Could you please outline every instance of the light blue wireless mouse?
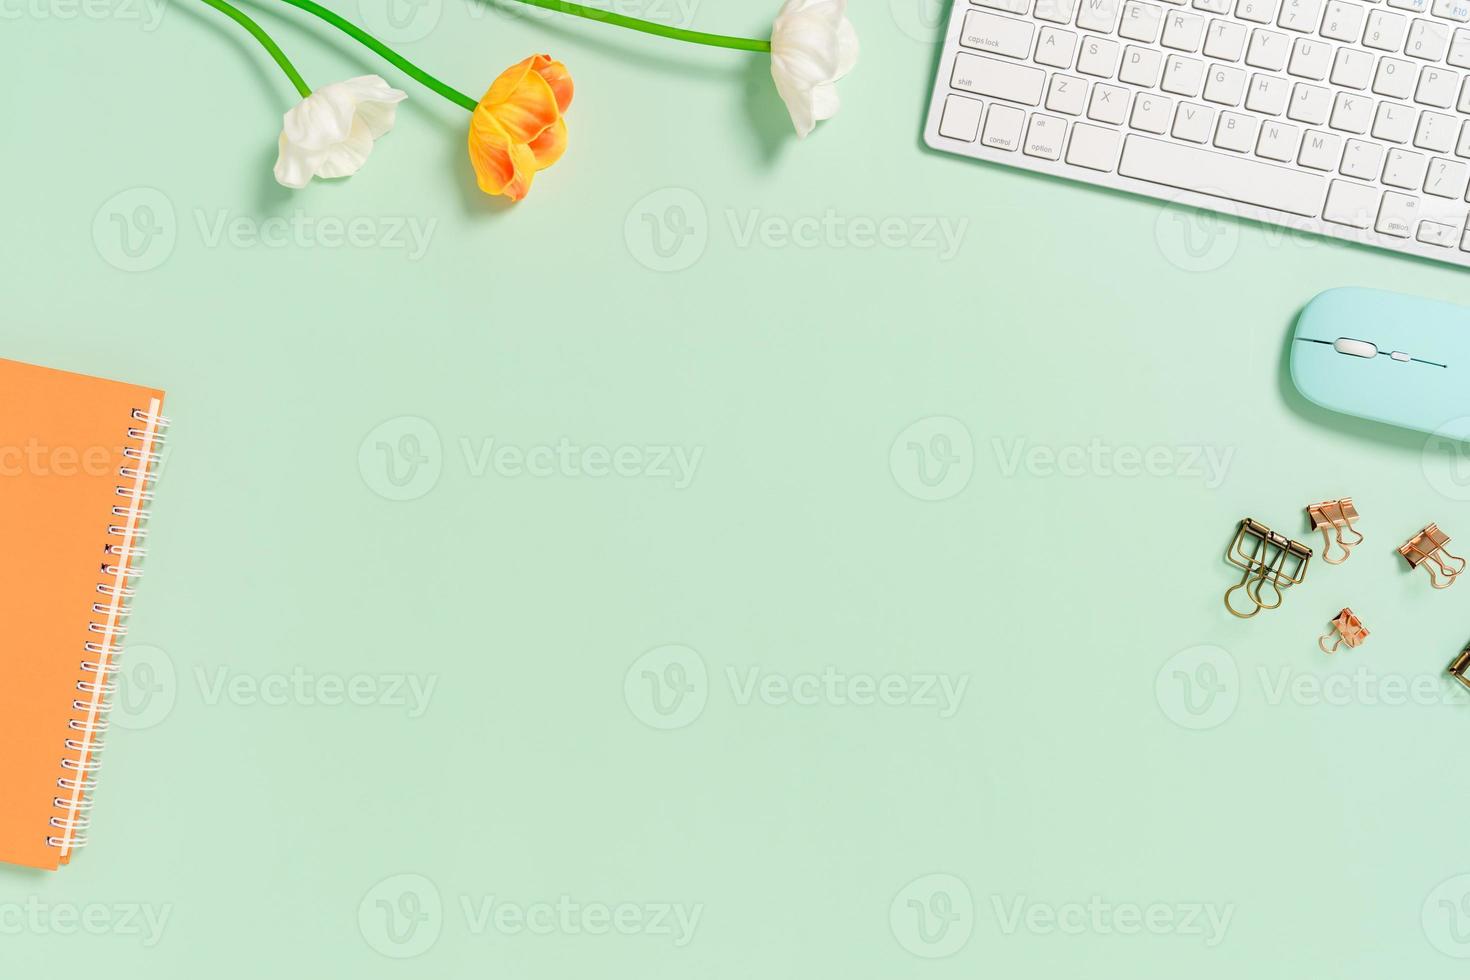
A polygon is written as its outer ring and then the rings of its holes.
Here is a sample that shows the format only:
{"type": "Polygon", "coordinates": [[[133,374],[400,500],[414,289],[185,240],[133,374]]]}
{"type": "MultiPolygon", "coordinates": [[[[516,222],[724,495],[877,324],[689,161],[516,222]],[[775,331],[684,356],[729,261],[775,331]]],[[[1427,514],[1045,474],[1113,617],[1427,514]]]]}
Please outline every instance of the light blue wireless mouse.
{"type": "Polygon", "coordinates": [[[1291,344],[1289,361],[1292,381],[1303,396],[1325,409],[1470,442],[1470,308],[1376,289],[1346,287],[1323,291],[1309,302],[1299,316],[1291,344]]]}

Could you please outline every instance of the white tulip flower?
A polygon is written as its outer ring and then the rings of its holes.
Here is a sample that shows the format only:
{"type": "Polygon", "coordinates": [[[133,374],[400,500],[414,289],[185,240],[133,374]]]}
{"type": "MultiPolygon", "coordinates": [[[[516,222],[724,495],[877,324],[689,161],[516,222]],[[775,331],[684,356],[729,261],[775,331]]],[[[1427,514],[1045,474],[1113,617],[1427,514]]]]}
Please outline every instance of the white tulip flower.
{"type": "Polygon", "coordinates": [[[786,0],[773,25],[771,41],[771,70],[778,92],[785,103],[799,137],[807,137],[817,121],[833,117],[841,105],[834,84],[855,66],[860,48],[855,30],[846,15],[846,0],[786,0]]]}
{"type": "Polygon", "coordinates": [[[397,103],[406,98],[406,93],[392,88],[378,75],[366,75],[327,85],[314,91],[285,114],[274,175],[279,184],[292,188],[304,188],[312,177],[325,178],[345,177],[357,172],[365,162],[376,141],[393,127],[397,103]]]}

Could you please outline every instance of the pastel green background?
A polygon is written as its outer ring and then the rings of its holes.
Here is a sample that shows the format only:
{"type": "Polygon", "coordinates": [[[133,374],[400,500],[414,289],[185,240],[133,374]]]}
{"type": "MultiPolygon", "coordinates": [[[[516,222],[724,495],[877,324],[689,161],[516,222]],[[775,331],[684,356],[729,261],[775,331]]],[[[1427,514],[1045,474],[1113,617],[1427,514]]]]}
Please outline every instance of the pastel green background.
{"type": "MultiPolygon", "coordinates": [[[[1283,343],[1297,309],[1320,289],[1356,283],[1470,303],[1464,272],[935,155],[919,143],[941,10],[909,0],[853,5],[864,52],[836,117],[803,144],[792,139],[759,57],[695,49],[550,15],[436,0],[387,20],[386,0],[339,7],[476,96],[505,65],[542,49],[566,61],[577,82],[569,154],[513,209],[476,192],[463,147],[467,116],[286,7],[252,4],[315,85],[375,70],[410,92],[397,124],[356,178],[288,194],[269,175],[289,87],[244,33],[199,4],[4,0],[3,356],[160,385],[175,420],[91,848],[58,875],[0,868],[0,974],[9,977],[986,977],[1462,977],[1470,932],[1470,785],[1463,764],[1470,709],[1442,672],[1470,635],[1466,585],[1435,593],[1392,549],[1430,520],[1470,550],[1470,486],[1457,455],[1414,435],[1328,416],[1293,397],[1283,372],[1283,343]],[[1315,564],[1281,609],[1241,623],[1222,610],[1228,537],[1246,514],[1306,540],[1305,504],[1351,493],[1368,540],[1344,567],[1315,564]],[[957,710],[745,692],[829,669],[865,685],[965,684],[957,710]],[[591,476],[560,462],[536,477],[481,452],[560,445],[625,451],[625,475],[591,476]],[[619,907],[630,932],[514,929],[538,902],[619,907]],[[1366,647],[1326,658],[1314,639],[1346,603],[1372,628],[1366,647]],[[427,705],[338,703],[344,690],[383,694],[408,674],[433,687],[427,705]],[[658,473],[659,446],[699,454],[691,483],[658,473]],[[699,911],[691,936],[654,919],[660,902],[699,911]],[[1155,451],[1153,473],[1119,474],[1117,450],[1155,451]],[[1082,923],[1071,909],[1095,900],[1136,910],[1082,923]],[[429,231],[424,250],[392,244],[408,224],[429,231]],[[1196,904],[1230,917],[1222,934],[1189,913],[1196,904]],[[299,671],[326,685],[268,695],[299,671]],[[963,229],[951,256],[926,229],[963,229]]],[[[761,33],[773,8],[622,0],[619,11],[716,31],[761,33]]]]}

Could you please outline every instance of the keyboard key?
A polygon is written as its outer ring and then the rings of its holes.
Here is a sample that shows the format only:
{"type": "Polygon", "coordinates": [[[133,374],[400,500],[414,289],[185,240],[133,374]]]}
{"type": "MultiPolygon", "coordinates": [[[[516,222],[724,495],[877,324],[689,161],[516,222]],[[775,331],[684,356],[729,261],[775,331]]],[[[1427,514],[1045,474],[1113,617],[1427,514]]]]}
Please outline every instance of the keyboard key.
{"type": "Polygon", "coordinates": [[[1241,19],[1263,24],[1271,22],[1274,16],[1276,7],[1276,0],[1237,0],[1236,7],[1236,16],[1241,19]]]}
{"type": "Polygon", "coordinates": [[[1291,162],[1296,155],[1299,136],[1299,128],[1286,124],[1267,120],[1261,127],[1255,154],[1267,159],[1283,162],[1291,162]]]}
{"type": "Polygon", "coordinates": [[[1456,200],[1464,199],[1467,186],[1470,182],[1470,165],[1458,161],[1435,157],[1430,161],[1424,187],[1426,193],[1434,196],[1456,200]]]}
{"type": "Polygon", "coordinates": [[[1470,76],[1466,76],[1462,85],[1457,107],[1457,111],[1463,114],[1470,114],[1470,76]]]}
{"type": "Polygon", "coordinates": [[[1335,40],[1355,43],[1359,38],[1365,15],[1364,9],[1360,4],[1347,2],[1347,0],[1329,0],[1320,32],[1324,37],[1335,40]]]}
{"type": "Polygon", "coordinates": [[[1373,99],[1344,93],[1337,93],[1329,125],[1333,128],[1353,133],[1365,133],[1368,129],[1373,113],[1373,99]]]}
{"type": "Polygon", "coordinates": [[[983,145],[1004,150],[1014,150],[1018,147],[1025,115],[1022,110],[1009,106],[992,104],[986,116],[982,139],[983,145]]]}
{"type": "Polygon", "coordinates": [[[1246,108],[1252,111],[1273,115],[1284,113],[1290,94],[1291,83],[1283,77],[1258,73],[1252,76],[1246,100],[1246,108]]]}
{"type": "Polygon", "coordinates": [[[1072,132],[1066,155],[1066,163],[1104,172],[1112,172],[1117,162],[1120,134],[1115,130],[1077,122],[1072,127],[1072,132]]]}
{"type": "Polygon", "coordinates": [[[1067,125],[1064,119],[1035,112],[1031,117],[1023,150],[1026,155],[1055,161],[1060,158],[1067,125]]]}
{"type": "Polygon", "coordinates": [[[1404,15],[1381,10],[1373,10],[1368,13],[1367,24],[1362,43],[1366,46],[1385,51],[1396,52],[1401,50],[1404,41],[1408,19],[1404,15]]]}
{"type": "Polygon", "coordinates": [[[946,99],[939,130],[941,135],[950,138],[973,142],[977,136],[984,104],[979,100],[949,94],[946,99]]]}
{"type": "Polygon", "coordinates": [[[1212,129],[1214,110],[1202,105],[1187,102],[1180,104],[1175,114],[1172,135],[1177,139],[1200,144],[1207,144],[1212,129]]]}
{"type": "Polygon", "coordinates": [[[1419,18],[1414,21],[1409,30],[1404,53],[1411,57],[1437,62],[1443,58],[1447,50],[1452,31],[1449,26],[1426,18],[1419,18]]]}
{"type": "Polygon", "coordinates": [[[1104,38],[1087,36],[1083,38],[1081,51],[1076,67],[1078,72],[1103,78],[1112,78],[1119,62],[1120,46],[1117,42],[1104,38]]]}
{"type": "Polygon", "coordinates": [[[1449,108],[1454,102],[1460,79],[1457,74],[1442,68],[1427,66],[1421,70],[1417,87],[1414,94],[1414,101],[1439,108],[1449,108]]]}
{"type": "Polygon", "coordinates": [[[1318,22],[1322,9],[1322,0],[1284,0],[1277,22],[1280,27],[1290,30],[1305,33],[1311,33],[1317,30],[1318,22]]]}
{"type": "Polygon", "coordinates": [[[1167,92],[1192,98],[1199,95],[1205,67],[1204,62],[1178,55],[1169,55],[1160,87],[1167,92]]]}
{"type": "Polygon", "coordinates": [[[1209,13],[1220,14],[1225,14],[1229,12],[1231,0],[1193,0],[1192,6],[1196,9],[1209,13]]]}
{"type": "Polygon", "coordinates": [[[951,80],[951,87],[981,95],[1029,105],[1039,105],[1046,74],[1042,69],[959,53],[956,57],[951,80]]]}
{"type": "Polygon", "coordinates": [[[1326,123],[1331,107],[1331,91],[1327,88],[1299,83],[1294,86],[1287,113],[1289,119],[1314,125],[1320,125],[1326,123]]]}
{"type": "Polygon", "coordinates": [[[1125,49],[1118,79],[1126,83],[1144,88],[1152,88],[1156,86],[1161,72],[1163,57],[1157,49],[1129,46],[1125,49]]]}
{"type": "Polygon", "coordinates": [[[1130,92],[1126,89],[1104,84],[1094,85],[1087,112],[1088,117],[1096,121],[1121,125],[1126,117],[1130,92]]]}
{"type": "Polygon", "coordinates": [[[1388,6],[1397,9],[1405,10],[1414,13],[1423,13],[1428,9],[1430,0],[1388,0],[1388,6]]]}
{"type": "Polygon", "coordinates": [[[1284,68],[1289,52],[1289,40],[1286,35],[1258,28],[1252,31],[1250,43],[1246,56],[1246,63],[1251,66],[1271,71],[1279,71],[1284,68]]]}
{"type": "Polygon", "coordinates": [[[1050,111],[1080,116],[1085,106],[1087,82],[1081,78],[1062,74],[1052,75],[1046,101],[1046,108],[1050,111]]]}
{"type": "Polygon", "coordinates": [[[1223,105],[1238,106],[1244,94],[1246,82],[1246,74],[1242,70],[1226,66],[1216,65],[1209,70],[1203,97],[1208,101],[1223,105]]]}
{"type": "Polygon", "coordinates": [[[1427,161],[1424,155],[1396,148],[1388,150],[1382,181],[1389,186],[1411,190],[1418,190],[1425,178],[1427,161]]]}
{"type": "Polygon", "coordinates": [[[1295,41],[1287,70],[1291,74],[1299,77],[1320,80],[1326,78],[1332,61],[1333,53],[1333,46],[1318,40],[1306,38],[1300,38],[1295,41]]]}
{"type": "Polygon", "coordinates": [[[1380,145],[1364,141],[1349,139],[1346,145],[1341,162],[1340,171],[1343,175],[1371,181],[1378,180],[1382,161],[1383,149],[1380,145]]]}
{"type": "Polygon", "coordinates": [[[1216,130],[1214,145],[1220,148],[1243,153],[1250,152],[1255,144],[1259,122],[1256,117],[1229,112],[1222,112],[1216,130]]]}
{"type": "Polygon", "coordinates": [[[1407,98],[1412,93],[1418,71],[1412,63],[1382,56],[1379,60],[1373,83],[1373,93],[1394,98],[1407,98]]]}
{"type": "Polygon", "coordinates": [[[1247,37],[1247,29],[1236,22],[1217,19],[1211,21],[1206,34],[1204,53],[1209,58],[1231,61],[1238,61],[1243,56],[1247,37]]]}
{"type": "Polygon", "coordinates": [[[1462,126],[1460,136],[1455,150],[1455,154],[1461,157],[1470,158],[1470,121],[1466,121],[1462,126]]]}
{"type": "Polygon", "coordinates": [[[1176,11],[1168,14],[1165,19],[1165,24],[1161,42],[1164,47],[1192,53],[1199,50],[1205,27],[1205,18],[1192,14],[1176,11]]]}
{"type": "Polygon", "coordinates": [[[1117,20],[1119,8],[1118,0],[1082,0],[1077,19],[1077,26],[1081,29],[1095,31],[1102,33],[1111,33],[1117,20]]]}
{"type": "Polygon", "coordinates": [[[1357,49],[1341,48],[1336,55],[1330,79],[1333,85],[1361,90],[1367,87],[1373,72],[1374,58],[1371,54],[1357,49]]]}
{"type": "Polygon", "coordinates": [[[1298,162],[1301,166],[1327,172],[1335,170],[1339,162],[1341,150],[1341,138],[1333,134],[1315,130],[1308,130],[1302,142],[1298,162]]]}
{"type": "Polygon", "coordinates": [[[1042,27],[1040,33],[1034,59],[1040,64],[1060,68],[1067,68],[1071,66],[1078,36],[1073,32],[1052,27],[1042,27]]]}
{"type": "Polygon", "coordinates": [[[1023,15],[1028,11],[1030,0],[972,0],[976,5],[1019,15],[1023,15]]]}
{"type": "Polygon", "coordinates": [[[1314,217],[1319,213],[1325,181],[1322,177],[1248,158],[1227,155],[1200,148],[1130,134],[1125,140],[1118,172],[1125,176],[1179,189],[1208,194],[1244,204],[1279,210],[1306,217],[1314,217]]]}
{"type": "Polygon", "coordinates": [[[1433,0],[1432,11],[1435,16],[1458,22],[1470,21],[1470,0],[1433,0]]]}
{"type": "Polygon", "coordinates": [[[1416,111],[1407,106],[1389,102],[1381,102],[1378,106],[1371,131],[1373,138],[1398,143],[1407,143],[1413,134],[1416,116],[1416,111]]]}
{"type": "Polygon", "coordinates": [[[1452,247],[1459,236],[1458,230],[1452,226],[1430,221],[1421,221],[1417,235],[1417,240],[1424,243],[1448,247],[1452,247]]]}
{"type": "Polygon", "coordinates": [[[1129,125],[1135,129],[1162,135],[1168,130],[1173,108],[1172,100],[1165,97],[1144,92],[1135,96],[1129,125]]]}
{"type": "Polygon", "coordinates": [[[982,11],[970,11],[966,15],[959,42],[964,46],[1013,58],[1024,58],[1029,57],[1034,28],[1030,23],[982,11]]]}
{"type": "Polygon", "coordinates": [[[1458,123],[1455,117],[1427,111],[1420,114],[1418,125],[1414,135],[1414,145],[1419,148],[1441,153],[1448,152],[1454,144],[1458,127],[1458,123]]]}
{"type": "Polygon", "coordinates": [[[1151,3],[1144,3],[1131,0],[1122,7],[1122,17],[1118,29],[1118,34],[1125,38],[1152,44],[1158,39],[1163,19],[1163,8],[1151,3]]]}
{"type": "Polygon", "coordinates": [[[1075,0],[1037,0],[1037,4],[1033,15],[1037,20],[1063,24],[1070,24],[1075,12],[1075,0]]]}
{"type": "Polygon", "coordinates": [[[1371,186],[1333,179],[1330,185],[1322,216],[1326,221],[1365,230],[1371,226],[1379,206],[1379,192],[1371,186]]]}
{"type": "Polygon", "coordinates": [[[1390,191],[1385,191],[1374,228],[1380,233],[1407,239],[1419,218],[1419,198],[1390,191]]]}
{"type": "Polygon", "coordinates": [[[1470,29],[1457,29],[1454,33],[1446,60],[1451,66],[1470,69],[1470,29]]]}

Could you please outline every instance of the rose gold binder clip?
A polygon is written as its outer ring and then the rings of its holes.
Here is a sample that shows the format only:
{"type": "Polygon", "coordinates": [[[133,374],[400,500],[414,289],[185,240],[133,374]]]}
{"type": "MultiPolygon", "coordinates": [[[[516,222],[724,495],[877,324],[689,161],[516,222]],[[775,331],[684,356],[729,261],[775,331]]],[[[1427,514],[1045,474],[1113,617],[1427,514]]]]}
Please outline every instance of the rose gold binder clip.
{"type": "Polygon", "coordinates": [[[1425,567],[1434,588],[1441,589],[1449,587],[1466,568],[1466,560],[1449,553],[1445,546],[1451,539],[1432,522],[1397,550],[1412,568],[1425,567]],[[1436,567],[1444,577],[1443,583],[1435,573],[1436,567]],[[1458,563],[1458,567],[1452,568],[1445,560],[1458,563]]]}
{"type": "Polygon", "coordinates": [[[1263,609],[1275,609],[1282,604],[1284,590],[1303,581],[1312,550],[1304,544],[1287,538],[1253,519],[1247,518],[1240,522],[1237,533],[1227,553],[1227,561],[1245,571],[1240,581],[1225,592],[1224,601],[1227,610],[1239,618],[1251,618],[1263,609]],[[1240,612],[1231,603],[1231,595],[1242,588],[1254,607],[1248,612],[1240,612]],[[1269,601],[1263,591],[1268,589],[1273,598],[1269,601]]]}
{"type": "Polygon", "coordinates": [[[1307,511],[1314,531],[1321,531],[1324,542],[1324,549],[1321,558],[1328,563],[1336,565],[1346,561],[1352,549],[1364,540],[1364,536],[1352,526],[1359,516],[1350,497],[1320,502],[1308,506],[1307,511]],[[1341,557],[1335,558],[1330,556],[1334,530],[1341,557]],[[1344,537],[1345,532],[1352,535],[1355,540],[1349,540],[1344,537]]]}
{"type": "Polygon", "coordinates": [[[1467,646],[1447,668],[1447,672],[1464,686],[1470,689],[1470,681],[1466,675],[1470,668],[1470,646],[1467,646]]]}
{"type": "Polygon", "coordinates": [[[1325,653],[1334,654],[1344,643],[1351,649],[1363,644],[1370,632],[1363,626],[1361,621],[1349,608],[1344,607],[1335,619],[1331,620],[1329,632],[1319,637],[1319,646],[1325,653]],[[1327,643],[1335,635],[1337,640],[1328,648],[1327,643]]]}

